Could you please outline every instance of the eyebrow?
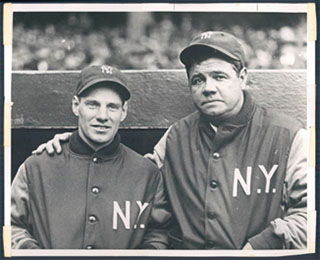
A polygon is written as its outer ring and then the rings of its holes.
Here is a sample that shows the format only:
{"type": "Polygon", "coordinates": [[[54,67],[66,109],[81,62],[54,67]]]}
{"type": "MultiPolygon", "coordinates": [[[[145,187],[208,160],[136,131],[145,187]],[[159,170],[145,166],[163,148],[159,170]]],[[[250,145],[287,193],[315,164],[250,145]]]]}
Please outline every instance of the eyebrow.
{"type": "Polygon", "coordinates": [[[201,76],[203,74],[201,73],[195,73],[197,74],[192,74],[191,77],[193,78],[194,77],[201,76]]]}
{"type": "Polygon", "coordinates": [[[108,106],[114,106],[121,107],[122,105],[122,104],[114,102],[111,102],[106,104],[108,106]]]}
{"type": "Polygon", "coordinates": [[[97,101],[98,100],[92,99],[87,99],[83,101],[86,103],[101,103],[97,101]]]}
{"type": "MultiPolygon", "coordinates": [[[[213,70],[215,71],[211,71],[207,72],[209,75],[214,74],[221,74],[228,75],[226,72],[218,70],[213,70]]],[[[201,72],[196,72],[196,73],[191,75],[192,78],[195,77],[203,75],[203,73],[201,72]]]]}
{"type": "Polygon", "coordinates": [[[227,76],[227,73],[223,71],[218,71],[220,70],[216,71],[211,71],[210,73],[222,74],[226,74],[227,76]]]}

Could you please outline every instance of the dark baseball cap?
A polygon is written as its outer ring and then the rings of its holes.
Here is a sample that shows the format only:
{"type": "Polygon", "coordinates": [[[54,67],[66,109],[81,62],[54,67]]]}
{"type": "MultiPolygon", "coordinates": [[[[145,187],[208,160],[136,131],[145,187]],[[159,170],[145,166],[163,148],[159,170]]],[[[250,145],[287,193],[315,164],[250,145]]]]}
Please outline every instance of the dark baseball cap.
{"type": "Polygon", "coordinates": [[[200,34],[195,37],[190,43],[190,44],[183,49],[180,54],[179,57],[181,61],[184,65],[190,65],[194,59],[198,55],[200,51],[208,51],[208,55],[212,53],[212,51],[220,53],[228,57],[232,60],[240,62],[240,66],[243,67],[245,66],[245,54],[242,46],[238,39],[234,36],[228,33],[223,32],[219,31],[208,31],[200,34]]]}
{"type": "Polygon", "coordinates": [[[75,95],[79,95],[89,88],[98,83],[105,82],[113,82],[115,86],[119,87],[119,93],[124,100],[128,100],[131,95],[129,90],[127,86],[125,75],[121,71],[116,68],[109,65],[103,65],[101,66],[93,66],[87,67],[81,71],[80,75],[80,79],[78,84],[76,88],[76,92],[75,95]]]}

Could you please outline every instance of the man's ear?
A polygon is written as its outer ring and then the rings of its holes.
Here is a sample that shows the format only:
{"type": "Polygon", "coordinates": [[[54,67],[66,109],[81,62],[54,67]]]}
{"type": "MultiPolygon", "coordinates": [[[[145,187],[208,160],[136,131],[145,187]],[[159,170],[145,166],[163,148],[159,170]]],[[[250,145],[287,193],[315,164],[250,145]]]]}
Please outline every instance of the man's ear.
{"type": "Polygon", "coordinates": [[[245,89],[247,82],[247,71],[246,67],[243,67],[239,74],[239,76],[241,84],[241,88],[244,89],[245,89]]]}
{"type": "Polygon", "coordinates": [[[128,101],[125,101],[122,107],[122,113],[120,122],[124,121],[127,115],[128,107],[128,101]]]}
{"type": "Polygon", "coordinates": [[[78,97],[77,96],[73,96],[72,101],[72,110],[74,114],[74,115],[78,117],[79,115],[79,107],[80,101],[78,97]]]}

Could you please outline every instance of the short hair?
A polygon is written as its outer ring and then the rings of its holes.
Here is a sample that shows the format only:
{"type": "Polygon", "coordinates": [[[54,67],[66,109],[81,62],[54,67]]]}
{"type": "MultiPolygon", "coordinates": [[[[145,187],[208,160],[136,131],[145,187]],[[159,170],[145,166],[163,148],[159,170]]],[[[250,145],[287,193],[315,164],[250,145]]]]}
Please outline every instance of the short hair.
{"type": "Polygon", "coordinates": [[[196,53],[198,54],[191,57],[190,56],[190,61],[187,65],[186,63],[185,66],[188,78],[189,78],[189,74],[190,70],[193,65],[198,64],[205,60],[212,58],[218,58],[223,60],[231,64],[233,68],[239,77],[240,72],[243,68],[243,67],[240,61],[235,60],[224,54],[215,50],[211,50],[205,49],[207,50],[199,51],[196,53]]]}

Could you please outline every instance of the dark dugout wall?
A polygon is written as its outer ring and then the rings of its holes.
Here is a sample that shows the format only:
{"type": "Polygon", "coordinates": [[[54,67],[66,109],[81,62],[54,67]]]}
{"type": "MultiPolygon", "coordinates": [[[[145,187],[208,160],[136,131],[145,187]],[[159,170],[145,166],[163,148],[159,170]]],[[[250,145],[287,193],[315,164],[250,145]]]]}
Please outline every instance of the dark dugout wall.
{"type": "MultiPolygon", "coordinates": [[[[79,74],[78,70],[70,72],[64,71],[47,72],[27,71],[20,72],[16,71],[12,76],[12,98],[13,102],[12,113],[12,176],[16,173],[19,166],[31,153],[38,145],[52,138],[55,134],[76,129],[77,119],[73,115],[71,109],[71,99],[79,74]]],[[[129,78],[132,95],[129,106],[129,112],[127,118],[123,123],[120,130],[122,142],[141,154],[152,152],[154,146],[170,124],[183,117],[195,110],[191,98],[184,70],[157,70],[153,71],[147,70],[125,71],[129,78]]],[[[259,103],[267,107],[274,108],[297,119],[306,127],[307,95],[306,70],[249,70],[248,84],[248,90],[259,103]]]]}

